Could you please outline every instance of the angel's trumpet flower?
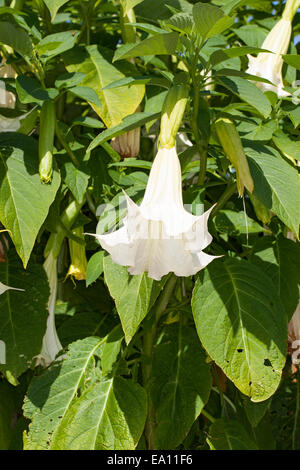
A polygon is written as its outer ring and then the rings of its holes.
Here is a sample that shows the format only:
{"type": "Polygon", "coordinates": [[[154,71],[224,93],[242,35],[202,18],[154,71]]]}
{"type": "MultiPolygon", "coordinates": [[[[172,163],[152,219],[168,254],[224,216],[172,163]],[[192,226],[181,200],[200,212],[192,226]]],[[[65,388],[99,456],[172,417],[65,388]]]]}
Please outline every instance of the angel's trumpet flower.
{"type": "Polygon", "coordinates": [[[48,309],[49,315],[48,315],[46,332],[43,339],[42,350],[37,359],[37,364],[40,364],[44,366],[48,366],[52,362],[54,361],[58,353],[62,350],[62,346],[60,342],[56,331],[55,322],[55,311],[57,291],[57,260],[51,250],[43,265],[47,275],[49,283],[50,289],[50,294],[48,302],[48,309]]]}
{"type": "Polygon", "coordinates": [[[283,89],[282,69],[283,65],[282,55],[287,53],[290,42],[292,30],[292,20],[300,4],[299,0],[287,0],[285,8],[282,17],[271,30],[260,48],[270,51],[270,53],[266,52],[260,52],[256,58],[248,54],[249,64],[247,73],[269,80],[272,84],[261,82],[257,82],[256,85],[263,91],[273,91],[281,98],[291,95],[283,89]]]}
{"type": "Polygon", "coordinates": [[[212,238],[207,229],[207,222],[210,210],[199,216],[195,216],[185,210],[183,205],[181,179],[181,169],[175,146],[175,139],[184,111],[187,100],[187,90],[180,85],[172,88],[167,96],[162,117],[159,149],[153,163],[142,204],[138,207],[127,195],[127,214],[122,228],[113,233],[96,236],[103,248],[111,254],[113,261],[120,265],[127,266],[130,274],[135,275],[147,272],[149,277],[158,280],[169,272],[173,272],[178,276],[189,276],[194,274],[211,262],[215,257],[202,252],[211,242],[212,238]]]}

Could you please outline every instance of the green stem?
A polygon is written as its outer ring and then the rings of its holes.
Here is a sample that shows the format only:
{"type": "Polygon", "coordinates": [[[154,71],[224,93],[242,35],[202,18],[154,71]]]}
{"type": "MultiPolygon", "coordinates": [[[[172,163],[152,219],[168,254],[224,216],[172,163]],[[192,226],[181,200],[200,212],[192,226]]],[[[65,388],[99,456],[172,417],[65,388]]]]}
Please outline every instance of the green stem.
{"type": "Polygon", "coordinates": [[[177,279],[175,275],[172,275],[167,282],[164,289],[157,302],[154,314],[154,322],[150,330],[145,332],[143,340],[143,353],[146,359],[143,364],[142,370],[143,376],[143,383],[147,393],[148,399],[148,414],[145,428],[145,432],[149,450],[154,449],[153,433],[155,422],[155,411],[152,405],[150,393],[152,369],[153,349],[155,338],[156,338],[158,322],[165,311],[175,286],[177,279]]]}
{"type": "Polygon", "coordinates": [[[79,162],[75,155],[72,151],[68,144],[59,127],[58,122],[56,122],[55,132],[58,139],[60,143],[63,147],[76,167],[78,167],[80,163],[79,162]]]}
{"type": "Polygon", "coordinates": [[[197,148],[199,153],[200,159],[200,166],[198,180],[198,185],[203,185],[205,180],[207,161],[207,148],[203,144],[199,130],[198,125],[199,101],[199,92],[200,94],[199,79],[196,72],[200,48],[199,46],[195,52],[195,57],[191,69],[191,76],[193,85],[194,93],[193,112],[191,124],[197,148]]]}
{"type": "Polygon", "coordinates": [[[212,217],[216,215],[218,211],[222,209],[225,205],[227,202],[235,192],[236,190],[236,183],[229,183],[226,189],[219,199],[218,203],[214,208],[212,211],[211,216],[212,217]]]}
{"type": "Polygon", "coordinates": [[[53,251],[54,257],[57,258],[59,254],[63,241],[66,235],[66,233],[63,227],[66,227],[67,230],[71,228],[79,213],[81,208],[85,201],[80,204],[73,200],[66,208],[62,214],[61,219],[62,225],[58,224],[57,223],[56,232],[51,234],[46,245],[44,253],[45,259],[51,251],[53,251]]]}
{"type": "Polygon", "coordinates": [[[204,416],[212,423],[214,423],[216,420],[212,415],[205,410],[203,409],[201,413],[204,416]]]}

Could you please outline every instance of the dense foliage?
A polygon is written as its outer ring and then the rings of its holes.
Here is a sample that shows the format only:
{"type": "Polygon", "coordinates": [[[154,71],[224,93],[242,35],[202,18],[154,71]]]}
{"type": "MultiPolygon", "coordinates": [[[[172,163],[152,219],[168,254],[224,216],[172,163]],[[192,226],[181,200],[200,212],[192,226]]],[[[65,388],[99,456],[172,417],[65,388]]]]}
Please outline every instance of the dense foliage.
{"type": "Polygon", "coordinates": [[[199,3],[193,0],[17,0],[0,0],[0,242],[0,449],[300,449],[300,379],[295,358],[291,361],[292,341],[300,339],[300,329],[288,333],[288,325],[299,303],[300,265],[299,234],[300,210],[300,187],[298,167],[300,156],[300,119],[297,42],[300,31],[299,12],[293,11],[291,40],[273,61],[279,70],[277,92],[261,48],[270,31],[281,20],[286,2],[265,0],[216,0],[199,3]],[[126,213],[126,193],[137,205],[142,201],[153,159],[157,152],[161,115],[169,89],[180,86],[187,90],[188,99],[175,141],[182,171],[183,202],[194,216],[212,208],[207,228],[214,239],[205,252],[218,258],[194,275],[182,278],[169,273],[157,281],[144,274],[130,275],[126,267],[116,264],[92,235],[119,228],[126,213]],[[261,56],[260,77],[248,66],[261,56]]]}

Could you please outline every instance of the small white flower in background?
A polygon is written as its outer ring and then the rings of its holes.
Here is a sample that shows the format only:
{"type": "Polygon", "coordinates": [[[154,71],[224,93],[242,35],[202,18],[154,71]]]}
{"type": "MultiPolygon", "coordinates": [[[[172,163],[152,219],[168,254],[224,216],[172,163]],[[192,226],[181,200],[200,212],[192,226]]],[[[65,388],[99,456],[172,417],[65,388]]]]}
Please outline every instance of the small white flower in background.
{"type": "Polygon", "coordinates": [[[133,158],[138,156],[140,148],[140,128],[137,128],[120,135],[116,137],[111,140],[111,145],[114,150],[119,153],[122,158],[126,158],[131,157],[133,158]]]}
{"type": "Polygon", "coordinates": [[[0,282],[0,295],[1,295],[7,291],[8,290],[24,291],[24,289],[16,288],[8,286],[0,282]]]}
{"type": "Polygon", "coordinates": [[[150,278],[157,280],[170,272],[174,272],[178,276],[190,276],[202,269],[216,257],[202,252],[211,243],[212,238],[207,229],[207,221],[211,210],[200,216],[195,216],[185,210],[183,205],[182,192],[181,169],[175,146],[175,138],[182,119],[188,96],[188,90],[183,86],[175,86],[169,91],[164,105],[161,123],[161,131],[159,139],[159,148],[151,169],[144,197],[140,206],[136,205],[127,195],[127,214],[122,228],[112,233],[101,235],[95,235],[104,249],[109,252],[114,262],[120,265],[127,266],[130,274],[137,275],[146,272],[150,278]]]}
{"type": "Polygon", "coordinates": [[[292,21],[297,9],[299,6],[299,0],[288,0],[282,17],[271,30],[260,48],[270,51],[270,53],[266,52],[260,52],[256,58],[248,54],[249,64],[247,71],[247,73],[269,80],[274,85],[262,82],[256,82],[256,85],[263,91],[273,91],[281,98],[286,97],[291,95],[283,89],[282,69],[283,65],[282,55],[287,53],[291,39],[292,27],[292,21]]]}
{"type": "MultiPolygon", "coordinates": [[[[51,250],[45,261],[43,266],[47,274],[50,288],[50,296],[48,302],[48,307],[49,315],[48,315],[46,332],[43,339],[42,349],[41,353],[37,356],[37,360],[36,365],[40,364],[44,366],[48,366],[52,362],[54,361],[58,353],[63,349],[58,337],[56,330],[55,323],[55,311],[57,291],[57,260],[54,256],[51,250]]],[[[62,357],[60,355],[60,360],[62,357]]]]}
{"type": "MultiPolygon", "coordinates": [[[[15,95],[11,92],[6,90],[5,82],[2,80],[0,80],[0,108],[4,108],[15,109],[15,103],[16,99],[15,95]]],[[[4,116],[0,114],[0,132],[14,132],[20,129],[21,124],[20,120],[26,116],[24,116],[11,118],[4,116]]],[[[0,77],[5,78],[14,78],[16,74],[11,65],[5,65],[0,68],[0,77]]]]}

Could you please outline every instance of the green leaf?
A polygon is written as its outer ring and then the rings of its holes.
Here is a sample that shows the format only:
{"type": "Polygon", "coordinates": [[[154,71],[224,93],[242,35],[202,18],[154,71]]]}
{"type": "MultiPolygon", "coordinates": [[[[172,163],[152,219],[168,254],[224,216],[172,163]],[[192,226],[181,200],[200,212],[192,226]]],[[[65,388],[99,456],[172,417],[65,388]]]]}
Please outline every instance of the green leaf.
{"type": "Polygon", "coordinates": [[[119,376],[92,384],[70,408],[64,417],[51,443],[51,450],[132,450],[136,447],[144,428],[147,410],[147,402],[146,393],[140,385],[129,379],[125,380],[119,376]]]}
{"type": "Polygon", "coordinates": [[[282,133],[273,135],[272,139],[278,149],[288,158],[296,159],[296,160],[300,161],[300,142],[297,140],[291,140],[286,134],[282,133]]]}
{"type": "Polygon", "coordinates": [[[192,328],[176,324],[165,328],[159,344],[155,346],[152,370],[151,387],[151,397],[155,411],[155,421],[157,425],[153,432],[153,436],[156,449],[172,449],[177,447],[185,438],[194,422],[200,414],[209,397],[211,386],[211,379],[209,367],[205,360],[205,356],[195,332],[192,328]]]}
{"type": "Polygon", "coordinates": [[[122,46],[117,49],[114,56],[113,61],[135,57],[139,57],[157,55],[167,55],[174,54],[177,48],[179,36],[178,32],[171,32],[169,33],[160,33],[153,36],[147,38],[139,43],[135,44],[126,44],[122,46]]]}
{"type": "Polygon", "coordinates": [[[60,364],[55,364],[41,375],[33,378],[28,390],[24,405],[24,413],[26,417],[32,420],[25,441],[24,450],[42,450],[48,448],[60,424],[63,417],[67,412],[84,378],[93,356],[101,344],[102,340],[98,338],[91,337],[77,341],[71,345],[64,361],[60,364]]]}
{"type": "Polygon", "coordinates": [[[143,98],[145,89],[144,85],[136,85],[123,87],[110,90],[110,89],[103,90],[106,86],[116,81],[124,78],[124,74],[108,62],[100,53],[96,45],[91,46],[74,48],[64,54],[64,59],[68,72],[72,73],[77,72],[85,74],[85,78],[82,80],[81,85],[96,90],[101,104],[97,105],[93,102],[89,103],[106,125],[108,127],[118,125],[124,117],[135,112],[138,106],[143,98]]]}
{"type": "Polygon", "coordinates": [[[254,403],[247,397],[246,396],[243,400],[244,408],[248,419],[252,426],[252,427],[256,427],[260,422],[266,413],[269,408],[271,403],[271,399],[266,400],[263,402],[258,403],[254,403]]]}
{"type": "MultiPolygon", "coordinates": [[[[63,163],[61,170],[61,175],[63,180],[74,196],[78,203],[82,203],[84,198],[90,176],[89,175],[87,169],[82,163],[80,167],[75,166],[73,162],[68,159],[68,156],[63,163]]],[[[62,161],[63,159],[60,157],[62,161]]]]}
{"type": "Polygon", "coordinates": [[[66,51],[74,47],[75,44],[80,32],[78,31],[66,31],[64,32],[56,33],[46,36],[40,41],[36,47],[39,55],[42,61],[45,62],[66,51]]]}
{"type": "Polygon", "coordinates": [[[138,112],[124,118],[121,123],[102,132],[91,142],[87,150],[88,153],[98,146],[111,139],[117,136],[141,126],[148,122],[155,120],[160,117],[160,113],[154,113],[138,112]]]}
{"type": "Polygon", "coordinates": [[[260,27],[256,24],[247,24],[249,25],[242,26],[234,29],[235,34],[244,42],[247,46],[252,47],[260,48],[264,41],[269,31],[265,29],[260,27]]]}
{"type": "Polygon", "coordinates": [[[0,339],[5,342],[6,348],[6,364],[0,364],[0,371],[4,373],[9,373],[16,378],[26,370],[34,357],[40,353],[48,315],[48,311],[46,307],[49,296],[49,288],[46,273],[41,265],[30,263],[26,271],[23,268],[20,262],[10,250],[5,263],[0,263],[0,280],[7,285],[25,290],[23,291],[8,290],[0,296],[0,339]]]}
{"type": "Polygon", "coordinates": [[[300,246],[296,243],[280,235],[276,240],[266,237],[255,245],[253,251],[253,255],[250,260],[258,265],[272,280],[276,288],[278,294],[285,309],[288,319],[290,319],[295,311],[299,301],[300,293],[300,246]]]}
{"type": "Polygon", "coordinates": [[[51,21],[53,21],[58,11],[64,4],[68,3],[69,0],[43,0],[46,5],[48,8],[51,14],[51,21]]]}
{"type": "Polygon", "coordinates": [[[121,349],[121,345],[124,338],[124,335],[120,323],[107,335],[107,339],[106,341],[101,349],[101,368],[103,376],[110,374],[112,371],[113,367],[116,362],[121,349]]]}
{"type": "Polygon", "coordinates": [[[234,18],[224,15],[223,11],[219,8],[213,5],[201,3],[199,2],[193,6],[193,16],[195,24],[195,29],[202,38],[206,39],[218,34],[222,33],[225,29],[229,28],[234,22],[234,18]]]}
{"type": "Polygon", "coordinates": [[[254,220],[247,216],[242,212],[237,212],[229,210],[223,210],[218,212],[214,219],[214,223],[217,230],[222,233],[227,233],[231,236],[235,236],[239,234],[254,233],[259,233],[264,231],[265,229],[254,220]]]}
{"type": "Polygon", "coordinates": [[[133,76],[131,77],[126,77],[122,79],[112,83],[104,88],[105,89],[110,89],[117,88],[129,85],[130,86],[140,84],[148,85],[161,86],[166,88],[169,89],[170,85],[170,81],[165,78],[152,76],[133,76]]]}
{"type": "Polygon", "coordinates": [[[282,57],[285,62],[298,70],[300,70],[300,59],[298,55],[296,54],[289,54],[287,55],[282,55],[282,57]]]}
{"type": "Polygon", "coordinates": [[[244,101],[252,106],[261,114],[266,118],[270,115],[272,109],[269,101],[262,91],[253,83],[240,77],[229,78],[225,77],[217,77],[217,82],[238,96],[244,101]]]}
{"type": "Polygon", "coordinates": [[[287,113],[291,120],[295,128],[296,128],[299,126],[300,122],[300,106],[297,105],[295,108],[287,113]]]}
{"type": "Polygon", "coordinates": [[[203,280],[198,279],[194,288],[192,303],[194,319],[199,337],[204,347],[213,360],[221,367],[223,371],[245,395],[250,396],[253,402],[260,402],[271,396],[277,388],[281,378],[281,371],[285,363],[287,330],[286,316],[272,281],[257,267],[245,261],[234,259],[228,259],[224,261],[215,261],[205,270],[203,280]]]}
{"type": "Polygon", "coordinates": [[[51,100],[55,99],[58,95],[58,90],[51,88],[47,89],[43,88],[38,81],[31,77],[23,75],[19,75],[16,80],[16,90],[21,103],[37,103],[41,106],[45,100],[51,100]]]}
{"type": "Polygon", "coordinates": [[[126,343],[128,344],[136,332],[141,322],[145,317],[157,298],[166,280],[158,282],[151,279],[145,274],[134,276],[129,275],[127,268],[113,263],[109,255],[103,259],[103,264],[105,279],[111,295],[115,302],[125,336],[126,343]]]}
{"type": "Polygon", "coordinates": [[[86,274],[86,285],[87,287],[99,278],[103,271],[103,263],[104,251],[100,251],[98,252],[93,254],[89,260],[88,262],[86,274]]]}
{"type": "Polygon", "coordinates": [[[57,191],[60,185],[60,177],[58,172],[54,169],[53,176],[51,184],[41,184],[38,169],[39,162],[37,141],[30,137],[24,135],[11,133],[1,133],[0,138],[0,219],[2,223],[9,232],[18,253],[26,267],[37,236],[40,229],[47,216],[50,206],[54,200],[57,191]]]}
{"type": "Polygon", "coordinates": [[[187,34],[191,34],[193,30],[194,26],[193,16],[187,13],[179,13],[166,20],[165,23],[166,25],[177,31],[186,33],[187,34]]]}
{"type": "Polygon", "coordinates": [[[96,107],[99,108],[101,107],[101,103],[96,92],[96,91],[89,87],[85,86],[76,86],[68,89],[68,91],[72,93],[76,96],[85,100],[96,107]]]}
{"type": "Polygon", "coordinates": [[[9,449],[11,439],[13,430],[12,425],[15,409],[15,405],[13,397],[12,386],[5,382],[1,381],[0,384],[0,450],[5,450],[9,449]]]}
{"type": "Polygon", "coordinates": [[[243,141],[245,151],[254,183],[254,188],[255,194],[258,198],[266,207],[274,212],[295,234],[298,238],[300,215],[299,209],[300,205],[300,183],[297,170],[284,160],[275,149],[261,144],[248,141],[243,141]]]}
{"type": "Polygon", "coordinates": [[[33,46],[30,38],[28,34],[23,30],[8,22],[0,22],[0,42],[11,47],[28,61],[32,60],[33,54],[33,46]]]}
{"type": "Polygon", "coordinates": [[[210,426],[209,433],[207,440],[211,450],[258,450],[257,446],[241,423],[235,420],[227,420],[219,419],[210,426]]]}
{"type": "Polygon", "coordinates": [[[251,47],[245,46],[243,47],[234,47],[227,49],[220,49],[212,53],[210,57],[210,63],[214,66],[225,61],[226,61],[231,58],[237,57],[244,56],[248,54],[257,54],[261,52],[268,52],[267,50],[258,48],[256,47],[251,47]]]}
{"type": "Polygon", "coordinates": [[[55,86],[58,88],[68,88],[73,87],[81,83],[85,77],[84,73],[77,72],[79,73],[74,72],[72,73],[66,73],[62,75],[59,76],[55,81],[55,86]]]}

